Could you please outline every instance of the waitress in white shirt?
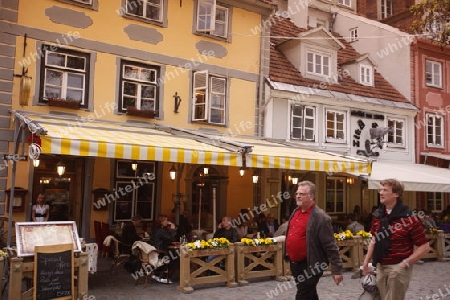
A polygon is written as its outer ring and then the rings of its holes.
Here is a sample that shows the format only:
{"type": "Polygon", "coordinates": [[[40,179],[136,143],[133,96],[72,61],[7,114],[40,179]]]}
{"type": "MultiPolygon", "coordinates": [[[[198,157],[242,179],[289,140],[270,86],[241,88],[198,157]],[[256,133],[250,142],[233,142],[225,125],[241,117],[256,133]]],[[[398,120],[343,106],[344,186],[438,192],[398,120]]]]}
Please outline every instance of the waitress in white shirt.
{"type": "Polygon", "coordinates": [[[44,222],[48,221],[49,215],[49,205],[45,204],[45,195],[41,193],[37,196],[36,204],[32,206],[32,220],[35,222],[44,222]]]}

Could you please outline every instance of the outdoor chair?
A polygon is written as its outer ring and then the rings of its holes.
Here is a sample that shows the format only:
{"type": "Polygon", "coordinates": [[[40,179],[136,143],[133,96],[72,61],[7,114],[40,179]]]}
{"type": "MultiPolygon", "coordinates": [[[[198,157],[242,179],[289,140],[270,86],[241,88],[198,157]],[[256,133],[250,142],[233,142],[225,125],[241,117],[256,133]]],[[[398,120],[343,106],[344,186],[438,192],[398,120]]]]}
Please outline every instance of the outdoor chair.
{"type": "Polygon", "coordinates": [[[129,247],[129,245],[124,244],[112,235],[110,235],[105,238],[103,245],[107,246],[112,248],[113,252],[113,262],[110,271],[112,275],[114,271],[117,276],[117,274],[120,266],[130,259],[130,254],[128,253],[121,253],[120,249],[122,248],[121,245],[126,246],[124,247],[129,247]]]}
{"type": "Polygon", "coordinates": [[[160,258],[160,254],[163,257],[168,254],[164,251],[158,250],[154,247],[142,241],[138,241],[133,244],[132,249],[132,254],[138,257],[141,263],[141,270],[137,271],[138,276],[135,282],[135,286],[139,283],[141,278],[145,279],[144,280],[144,284],[147,284],[148,280],[148,277],[157,275],[155,273],[163,274],[164,275],[159,277],[166,283],[170,282],[169,275],[169,264],[165,264],[163,258],[160,258]]]}

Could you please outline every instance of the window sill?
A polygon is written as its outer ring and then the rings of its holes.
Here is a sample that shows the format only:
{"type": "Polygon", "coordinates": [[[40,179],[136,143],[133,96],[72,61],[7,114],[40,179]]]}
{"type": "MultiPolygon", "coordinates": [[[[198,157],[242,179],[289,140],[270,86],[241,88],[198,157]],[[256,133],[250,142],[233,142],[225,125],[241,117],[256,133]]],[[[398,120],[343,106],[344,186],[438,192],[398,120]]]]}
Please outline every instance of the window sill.
{"type": "Polygon", "coordinates": [[[121,15],[123,16],[121,17],[128,19],[142,22],[148,24],[155,25],[161,27],[167,27],[167,23],[166,25],[163,21],[158,21],[149,19],[139,16],[133,15],[126,13],[125,13],[121,15]]]}
{"type": "Polygon", "coordinates": [[[134,107],[128,106],[130,107],[127,107],[126,115],[153,119],[155,118],[155,110],[140,110],[134,107]]]}
{"type": "Polygon", "coordinates": [[[92,4],[86,4],[79,2],[71,0],[56,0],[63,3],[69,4],[80,7],[90,9],[96,11],[98,11],[98,0],[92,0],[92,4]]]}
{"type": "Polygon", "coordinates": [[[206,37],[219,41],[230,43],[231,43],[231,41],[227,35],[227,37],[223,37],[212,35],[206,33],[198,32],[194,32],[195,35],[206,37]]]}

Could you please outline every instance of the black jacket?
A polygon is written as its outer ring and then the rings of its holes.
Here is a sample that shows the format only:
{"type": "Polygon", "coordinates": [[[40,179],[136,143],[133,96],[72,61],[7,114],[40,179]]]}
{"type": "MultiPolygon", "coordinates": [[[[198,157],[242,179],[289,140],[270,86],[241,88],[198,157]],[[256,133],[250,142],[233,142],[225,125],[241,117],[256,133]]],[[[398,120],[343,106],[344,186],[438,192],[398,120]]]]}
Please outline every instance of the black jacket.
{"type": "Polygon", "coordinates": [[[169,230],[162,227],[158,227],[153,230],[150,240],[150,245],[154,246],[156,249],[166,251],[172,242],[175,241],[176,230],[169,230]]]}

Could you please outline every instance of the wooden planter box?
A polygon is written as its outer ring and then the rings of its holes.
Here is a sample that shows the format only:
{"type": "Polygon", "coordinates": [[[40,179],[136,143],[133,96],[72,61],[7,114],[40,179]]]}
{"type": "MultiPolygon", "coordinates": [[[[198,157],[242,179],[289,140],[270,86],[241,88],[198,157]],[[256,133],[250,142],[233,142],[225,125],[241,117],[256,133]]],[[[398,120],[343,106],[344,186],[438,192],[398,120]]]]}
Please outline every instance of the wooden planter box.
{"type": "Polygon", "coordinates": [[[217,283],[226,283],[226,286],[231,287],[236,287],[234,265],[234,245],[230,244],[229,248],[223,249],[197,250],[189,250],[184,245],[180,249],[180,284],[178,288],[179,291],[185,293],[192,293],[194,289],[192,286],[200,284],[217,283]],[[208,257],[212,260],[208,262],[208,257]],[[223,268],[220,267],[222,264],[223,268]]]}
{"type": "Polygon", "coordinates": [[[79,101],[73,101],[60,99],[54,98],[48,98],[48,105],[51,106],[61,107],[65,108],[74,109],[79,109],[81,104],[81,102],[79,101]]]}
{"type": "Polygon", "coordinates": [[[127,115],[134,116],[142,117],[147,118],[151,118],[151,119],[155,118],[155,111],[153,110],[140,110],[133,106],[128,106],[127,109],[127,115]]]}
{"type": "Polygon", "coordinates": [[[342,260],[344,270],[345,269],[351,269],[355,271],[359,270],[359,266],[362,264],[361,257],[363,244],[362,246],[362,237],[356,236],[351,239],[341,241],[337,241],[337,245],[339,248],[339,253],[342,260]]]}
{"type": "Polygon", "coordinates": [[[235,243],[236,255],[235,253],[236,261],[236,277],[239,285],[247,285],[248,281],[245,279],[271,276],[275,276],[275,279],[279,281],[283,281],[287,279],[283,275],[283,263],[282,254],[283,250],[282,243],[277,243],[273,245],[261,246],[246,246],[241,242],[235,243]]]}

